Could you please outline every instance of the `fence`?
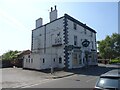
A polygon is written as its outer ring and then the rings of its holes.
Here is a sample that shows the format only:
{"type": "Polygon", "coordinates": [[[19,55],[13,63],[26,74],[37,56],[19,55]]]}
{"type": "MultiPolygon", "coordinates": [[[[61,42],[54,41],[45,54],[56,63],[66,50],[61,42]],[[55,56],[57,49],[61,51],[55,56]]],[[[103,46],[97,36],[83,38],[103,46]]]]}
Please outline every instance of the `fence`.
{"type": "Polygon", "coordinates": [[[108,64],[110,60],[108,59],[98,59],[98,63],[108,64]]]}
{"type": "Polygon", "coordinates": [[[0,60],[0,68],[4,68],[11,67],[13,66],[10,61],[11,60],[0,60]]]}

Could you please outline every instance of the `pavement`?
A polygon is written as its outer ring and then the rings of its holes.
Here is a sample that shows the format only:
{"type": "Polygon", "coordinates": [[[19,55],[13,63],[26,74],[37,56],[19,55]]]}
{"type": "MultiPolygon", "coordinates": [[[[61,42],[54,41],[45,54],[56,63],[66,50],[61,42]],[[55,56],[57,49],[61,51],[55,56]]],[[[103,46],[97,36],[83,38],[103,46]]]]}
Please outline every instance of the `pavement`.
{"type": "MultiPolygon", "coordinates": [[[[52,74],[54,75],[50,76],[50,77],[54,79],[66,77],[71,76],[77,74],[82,74],[83,72],[87,74],[88,72],[90,74],[91,71],[94,70],[93,72],[95,72],[95,70],[92,68],[100,68],[98,69],[106,68],[106,70],[107,72],[109,68],[109,70],[114,69],[120,69],[120,64],[105,64],[107,65],[103,64],[99,64],[98,66],[92,66],[84,67],[81,69],[82,68],[76,69],[74,69],[66,71],[58,71],[52,74]],[[108,68],[107,69],[107,67],[108,67],[108,68]],[[87,70],[88,69],[90,70],[87,70]]],[[[96,71],[96,72],[97,72],[98,71],[96,71]]],[[[101,72],[100,71],[100,73],[101,73],[101,72]]],[[[103,71],[103,73],[104,73],[104,72],[103,71]]]]}
{"type": "Polygon", "coordinates": [[[120,66],[116,65],[114,65],[106,64],[108,65],[100,64],[98,66],[94,66],[93,68],[93,66],[85,68],[78,69],[74,69],[67,71],[59,71],[55,72],[52,78],[55,78],[50,81],[47,81],[31,85],[29,85],[21,88],[89,88],[87,89],[91,88],[91,89],[94,88],[96,82],[100,75],[105,73],[111,70],[120,68],[120,66]]]}
{"type": "Polygon", "coordinates": [[[47,73],[39,71],[31,70],[24,69],[20,68],[3,68],[1,69],[0,69],[2,72],[2,82],[0,82],[0,85],[2,85],[2,88],[18,88],[34,84],[43,82],[50,81],[50,80],[64,77],[69,76],[74,74],[70,72],[60,71],[58,71],[52,74],[47,72],[47,73]]]}
{"type": "Polygon", "coordinates": [[[66,77],[71,76],[76,74],[72,72],[60,71],[56,71],[58,72],[53,73],[50,77],[54,79],[66,77]]]}

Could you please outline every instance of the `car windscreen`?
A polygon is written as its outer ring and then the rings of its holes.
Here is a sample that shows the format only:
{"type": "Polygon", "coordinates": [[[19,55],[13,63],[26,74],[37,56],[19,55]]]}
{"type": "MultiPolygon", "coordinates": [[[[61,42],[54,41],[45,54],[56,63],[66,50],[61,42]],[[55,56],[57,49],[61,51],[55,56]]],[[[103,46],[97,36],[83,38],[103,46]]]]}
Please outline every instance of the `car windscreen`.
{"type": "Polygon", "coordinates": [[[120,78],[100,78],[96,86],[98,87],[105,88],[109,88],[107,87],[111,88],[109,87],[114,88],[120,88],[120,78]]]}

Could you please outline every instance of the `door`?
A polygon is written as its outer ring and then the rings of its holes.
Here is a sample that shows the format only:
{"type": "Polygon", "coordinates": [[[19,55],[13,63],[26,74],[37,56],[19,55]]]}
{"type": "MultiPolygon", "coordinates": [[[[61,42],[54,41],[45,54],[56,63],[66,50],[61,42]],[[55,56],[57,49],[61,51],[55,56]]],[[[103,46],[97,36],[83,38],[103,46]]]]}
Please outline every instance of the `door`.
{"type": "Polygon", "coordinates": [[[78,53],[73,53],[72,58],[72,66],[74,67],[75,66],[79,66],[79,58],[78,60],[79,56],[78,53]]]}

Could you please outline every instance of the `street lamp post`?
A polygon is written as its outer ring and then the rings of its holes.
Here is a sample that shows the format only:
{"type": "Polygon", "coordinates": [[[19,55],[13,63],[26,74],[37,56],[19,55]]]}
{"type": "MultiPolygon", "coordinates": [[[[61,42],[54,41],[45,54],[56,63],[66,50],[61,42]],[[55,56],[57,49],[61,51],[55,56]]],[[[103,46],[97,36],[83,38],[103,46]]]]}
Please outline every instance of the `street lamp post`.
{"type": "Polygon", "coordinates": [[[52,36],[55,34],[51,34],[51,74],[53,74],[53,66],[52,55],[52,36]]]}

